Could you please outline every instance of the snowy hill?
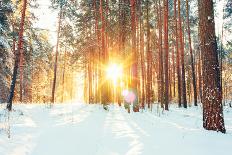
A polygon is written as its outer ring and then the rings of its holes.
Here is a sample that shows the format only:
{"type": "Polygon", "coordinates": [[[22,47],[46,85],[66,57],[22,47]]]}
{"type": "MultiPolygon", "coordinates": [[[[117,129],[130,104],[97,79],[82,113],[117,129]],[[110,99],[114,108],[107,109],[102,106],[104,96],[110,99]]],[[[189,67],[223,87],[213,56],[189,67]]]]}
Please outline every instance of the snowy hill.
{"type": "Polygon", "coordinates": [[[108,111],[103,110],[102,106],[98,105],[74,104],[64,104],[60,105],[55,105],[50,109],[44,105],[18,105],[14,106],[14,111],[9,116],[9,124],[8,121],[8,114],[2,105],[0,113],[0,155],[140,155],[171,155],[195,155],[199,154],[212,155],[225,155],[229,154],[232,140],[232,109],[228,108],[224,110],[227,133],[224,134],[211,131],[207,131],[202,128],[202,116],[200,107],[192,107],[188,109],[180,109],[172,106],[170,112],[158,113],[156,107],[153,108],[153,112],[145,111],[138,113],[134,113],[128,114],[125,109],[117,106],[110,106],[108,111]]]}

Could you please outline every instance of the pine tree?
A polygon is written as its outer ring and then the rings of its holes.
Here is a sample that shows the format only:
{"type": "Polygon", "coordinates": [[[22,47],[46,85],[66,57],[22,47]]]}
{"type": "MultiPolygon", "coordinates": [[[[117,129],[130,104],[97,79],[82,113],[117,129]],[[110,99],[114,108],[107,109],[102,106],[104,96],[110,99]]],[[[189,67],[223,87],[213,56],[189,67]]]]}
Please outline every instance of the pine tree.
{"type": "Polygon", "coordinates": [[[194,105],[197,106],[197,93],[196,82],[195,71],[194,60],[193,55],[191,35],[190,29],[189,18],[189,2],[190,1],[186,0],[186,9],[187,19],[188,35],[189,46],[190,54],[191,63],[192,75],[192,81],[194,96],[194,105]]]}
{"type": "Polygon", "coordinates": [[[226,132],[224,124],[223,112],[222,101],[222,91],[220,83],[220,73],[217,49],[217,44],[216,39],[215,32],[214,13],[213,0],[198,0],[199,21],[200,33],[200,43],[202,55],[202,68],[203,74],[202,72],[203,82],[203,94],[202,98],[203,110],[203,127],[208,130],[212,130],[219,131],[223,133],[226,132]]]}
{"type": "Polygon", "coordinates": [[[62,5],[61,4],[60,9],[58,21],[57,37],[56,48],[55,56],[54,71],[53,81],[52,90],[52,94],[51,103],[54,103],[55,101],[55,92],[56,88],[57,72],[58,60],[59,44],[60,31],[61,27],[62,10],[62,5]]]}
{"type": "Polygon", "coordinates": [[[18,49],[15,56],[15,62],[13,72],[12,79],[11,83],[10,92],[9,98],[7,104],[7,108],[10,112],[12,109],[12,103],[14,95],[16,81],[18,69],[20,58],[20,50],[22,50],[23,46],[23,36],[25,20],[25,16],[27,5],[27,0],[23,0],[23,4],[21,13],[21,17],[20,28],[18,40],[18,46],[17,50],[18,49]]]}
{"type": "Polygon", "coordinates": [[[168,35],[168,0],[164,0],[164,53],[165,53],[164,57],[165,59],[164,64],[165,84],[164,89],[165,87],[164,92],[164,98],[165,110],[166,110],[170,109],[168,108],[169,98],[169,71],[168,73],[169,67],[168,69],[169,65],[169,52],[168,37],[169,33],[168,35]]]}
{"type": "Polygon", "coordinates": [[[178,35],[180,46],[181,66],[181,71],[182,71],[181,75],[182,75],[181,81],[182,83],[181,88],[182,94],[181,92],[182,97],[182,101],[184,109],[185,108],[187,108],[187,103],[186,92],[186,88],[185,73],[185,69],[184,52],[184,44],[183,33],[182,26],[181,9],[181,2],[182,1],[178,0],[178,28],[179,30],[178,35]]]}
{"type": "MultiPolygon", "coordinates": [[[[137,91],[138,83],[138,74],[137,70],[138,72],[137,65],[138,67],[137,61],[137,57],[136,40],[136,5],[135,0],[130,0],[131,10],[131,26],[132,36],[131,34],[132,40],[132,62],[133,62],[131,67],[132,73],[132,79],[131,86],[134,91],[135,91],[135,92],[137,96],[138,89],[137,91]]],[[[134,102],[133,108],[134,112],[138,112],[139,111],[138,102],[138,97],[134,102]]]]}

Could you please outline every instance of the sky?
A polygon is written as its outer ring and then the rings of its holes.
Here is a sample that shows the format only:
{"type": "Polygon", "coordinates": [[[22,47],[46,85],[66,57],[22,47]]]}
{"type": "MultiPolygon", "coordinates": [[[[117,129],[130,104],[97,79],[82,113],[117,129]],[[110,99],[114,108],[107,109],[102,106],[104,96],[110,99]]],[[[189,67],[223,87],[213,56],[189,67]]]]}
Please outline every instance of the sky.
{"type": "Polygon", "coordinates": [[[34,26],[37,28],[45,29],[49,30],[49,38],[52,45],[55,45],[56,43],[56,35],[58,19],[58,12],[49,8],[50,4],[50,0],[38,0],[37,2],[39,5],[39,7],[35,9],[33,9],[33,11],[38,19],[38,21],[34,23],[34,26]]]}

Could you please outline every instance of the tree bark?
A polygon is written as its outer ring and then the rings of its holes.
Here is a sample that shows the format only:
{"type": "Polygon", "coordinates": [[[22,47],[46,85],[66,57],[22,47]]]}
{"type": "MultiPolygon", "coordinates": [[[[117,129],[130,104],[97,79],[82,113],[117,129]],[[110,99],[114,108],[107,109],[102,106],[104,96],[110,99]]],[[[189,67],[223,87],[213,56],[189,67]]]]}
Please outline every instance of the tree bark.
{"type": "Polygon", "coordinates": [[[181,95],[182,93],[182,97],[183,107],[186,108],[187,108],[187,104],[186,89],[185,71],[184,55],[184,46],[183,39],[182,24],[181,14],[180,13],[181,9],[180,5],[181,6],[180,0],[178,0],[178,19],[179,19],[178,23],[179,35],[180,47],[181,61],[182,79],[181,78],[182,82],[182,87],[181,87],[182,92],[181,95]]]}
{"type": "Polygon", "coordinates": [[[166,110],[170,109],[168,108],[169,98],[169,72],[168,74],[169,67],[168,69],[169,63],[169,54],[168,37],[168,0],[164,0],[164,49],[165,57],[164,55],[165,61],[164,65],[165,77],[164,75],[165,79],[164,100],[165,110],[166,110]]]}
{"type": "Polygon", "coordinates": [[[14,66],[12,79],[10,89],[10,93],[7,104],[7,108],[10,112],[12,109],[12,103],[14,95],[15,86],[16,82],[18,68],[19,62],[20,57],[19,59],[20,50],[22,50],[23,46],[23,36],[25,20],[25,16],[27,5],[27,0],[23,0],[23,4],[22,8],[21,17],[20,28],[18,42],[18,47],[17,52],[15,56],[15,62],[14,66]]]}
{"type": "MultiPolygon", "coordinates": [[[[202,68],[201,53],[201,48],[199,48],[199,52],[198,65],[198,88],[199,100],[201,104],[202,102],[202,68]]],[[[199,36],[200,38],[200,35],[199,36]]]]}
{"type": "Polygon", "coordinates": [[[140,36],[140,57],[141,61],[140,59],[141,71],[142,80],[141,84],[142,86],[141,85],[142,88],[141,103],[143,110],[145,107],[145,76],[146,78],[145,74],[146,70],[145,69],[145,65],[144,61],[145,63],[144,54],[144,34],[143,25],[144,27],[142,17],[143,17],[142,13],[142,9],[141,0],[139,0],[139,7],[140,11],[139,9],[140,19],[139,17],[140,27],[139,25],[140,29],[140,34],[139,32],[140,36]]]}
{"type": "Polygon", "coordinates": [[[54,71],[53,83],[52,88],[52,94],[51,103],[54,103],[55,101],[55,95],[56,85],[57,73],[58,59],[59,45],[59,41],[60,29],[61,25],[62,9],[62,5],[60,8],[59,18],[58,21],[59,19],[58,23],[57,36],[56,51],[55,56],[54,71]]]}
{"type": "Polygon", "coordinates": [[[63,57],[64,61],[63,66],[62,81],[62,104],[64,101],[65,87],[65,78],[66,64],[66,49],[65,47],[64,59],[63,57]]]}
{"type": "Polygon", "coordinates": [[[101,93],[99,85],[100,82],[101,72],[100,68],[101,64],[99,63],[101,58],[100,40],[100,35],[99,28],[98,23],[99,25],[98,14],[98,9],[96,0],[94,0],[93,6],[94,8],[95,25],[95,35],[97,40],[97,44],[98,46],[96,48],[96,52],[95,50],[97,59],[96,62],[96,75],[95,92],[95,101],[96,103],[100,102],[100,98],[101,94],[100,96],[101,93]]]}
{"type": "Polygon", "coordinates": [[[200,33],[200,44],[202,51],[202,55],[203,87],[203,94],[202,98],[203,108],[203,127],[208,130],[212,130],[219,131],[225,134],[226,130],[224,124],[223,110],[222,101],[222,94],[220,80],[220,71],[218,57],[217,45],[215,31],[214,13],[213,0],[198,0],[199,21],[200,33]]]}
{"type": "Polygon", "coordinates": [[[196,84],[195,69],[193,55],[192,49],[191,36],[190,28],[189,19],[189,2],[190,1],[186,0],[186,9],[187,19],[188,35],[189,46],[190,54],[191,65],[192,73],[192,81],[194,96],[194,105],[197,106],[197,89],[196,84]]]}
{"type": "Polygon", "coordinates": [[[151,62],[152,58],[152,53],[150,47],[150,31],[149,14],[149,1],[147,0],[146,3],[146,8],[147,18],[146,16],[147,24],[147,74],[146,91],[146,95],[148,108],[152,107],[151,106],[151,96],[152,92],[151,94],[152,82],[152,66],[151,62]]]}
{"type": "Polygon", "coordinates": [[[162,32],[162,9],[160,0],[159,1],[159,13],[158,17],[159,21],[158,19],[159,31],[159,80],[160,78],[159,83],[159,88],[158,92],[159,92],[158,98],[159,98],[161,103],[161,107],[163,108],[164,100],[164,82],[163,67],[163,53],[162,44],[163,46],[162,39],[163,41],[162,32]]]}
{"type": "Polygon", "coordinates": [[[174,0],[174,10],[175,26],[175,33],[176,39],[175,37],[176,49],[176,65],[177,79],[177,83],[178,99],[178,106],[181,107],[181,98],[182,94],[181,89],[181,78],[180,63],[180,58],[179,54],[180,56],[179,51],[180,53],[179,46],[179,42],[178,27],[177,13],[176,9],[177,10],[176,6],[177,0],[174,0]]]}
{"type": "MultiPolygon", "coordinates": [[[[132,60],[133,62],[131,68],[132,66],[132,81],[131,86],[135,93],[135,95],[137,95],[137,87],[138,83],[137,79],[138,81],[137,63],[137,57],[136,40],[136,5],[135,0],[130,0],[131,12],[131,24],[132,36],[131,34],[132,40],[132,60]]],[[[133,105],[133,110],[134,112],[138,112],[139,111],[138,102],[138,96],[136,96],[135,102],[134,100],[133,105]]]]}
{"type": "MultiPolygon", "coordinates": [[[[107,62],[107,54],[106,43],[105,36],[106,38],[105,31],[105,21],[103,5],[104,0],[100,0],[100,16],[102,24],[101,27],[101,47],[102,51],[101,56],[101,60],[102,66],[105,66],[106,68],[107,62]]],[[[101,73],[100,82],[101,83],[103,84],[100,86],[101,92],[101,103],[104,105],[102,106],[106,106],[109,101],[108,90],[108,84],[107,82],[103,80],[103,77],[104,73],[101,73]]]]}
{"type": "Polygon", "coordinates": [[[24,75],[23,77],[24,73],[23,64],[24,56],[23,52],[24,54],[23,50],[24,52],[23,47],[23,42],[22,45],[22,49],[20,49],[20,58],[19,62],[20,66],[19,64],[20,76],[20,93],[19,91],[20,95],[19,93],[20,99],[19,100],[22,104],[23,100],[23,81],[24,83],[23,79],[24,75]]]}

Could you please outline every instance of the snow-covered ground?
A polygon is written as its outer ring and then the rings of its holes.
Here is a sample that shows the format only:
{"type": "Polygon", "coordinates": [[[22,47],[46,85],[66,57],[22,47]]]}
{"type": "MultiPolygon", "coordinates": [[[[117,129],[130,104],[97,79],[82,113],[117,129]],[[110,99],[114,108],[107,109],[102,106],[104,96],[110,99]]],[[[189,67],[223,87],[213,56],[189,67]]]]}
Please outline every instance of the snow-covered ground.
{"type": "Polygon", "coordinates": [[[211,131],[207,131],[202,128],[202,116],[200,107],[192,107],[187,109],[180,109],[172,106],[169,112],[159,113],[156,107],[153,108],[153,112],[145,111],[138,113],[132,113],[128,114],[123,108],[116,106],[110,106],[108,111],[103,110],[102,106],[98,105],[74,104],[70,104],[54,105],[51,109],[44,105],[35,105],[14,105],[14,112],[9,115],[9,124],[8,121],[8,112],[4,111],[2,105],[0,112],[0,155],[139,155],[137,154],[146,155],[202,155],[227,155],[231,154],[232,136],[232,108],[226,108],[224,111],[227,134],[224,134],[211,131]]]}

